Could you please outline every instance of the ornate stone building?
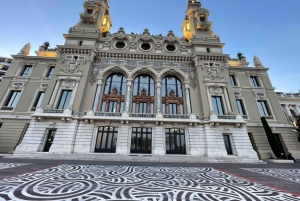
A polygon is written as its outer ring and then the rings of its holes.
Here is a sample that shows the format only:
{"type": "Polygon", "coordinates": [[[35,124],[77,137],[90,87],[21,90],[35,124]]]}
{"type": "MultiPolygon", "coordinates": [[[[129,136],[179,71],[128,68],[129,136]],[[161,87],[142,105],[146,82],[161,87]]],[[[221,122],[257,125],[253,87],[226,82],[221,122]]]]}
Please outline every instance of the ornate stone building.
{"type": "Polygon", "coordinates": [[[121,160],[131,159],[135,156],[149,156],[177,161],[183,159],[197,160],[219,158],[237,161],[255,162],[268,157],[272,152],[260,121],[260,116],[266,116],[282,145],[283,153],[291,152],[296,158],[300,158],[300,147],[282,110],[268,76],[268,68],[264,67],[258,58],[254,57],[255,67],[248,67],[249,63],[243,58],[235,61],[222,51],[224,45],[213,31],[209,19],[209,11],[201,7],[201,3],[194,0],[189,0],[181,29],[184,37],[176,37],[172,30],[165,35],[152,35],[147,28],[140,34],[128,34],[123,27],[116,33],[109,33],[112,24],[108,8],[108,0],[89,0],[84,3],[84,11],[80,15],[80,22],[69,29],[69,33],[64,35],[66,41],[64,45],[57,45],[57,52],[40,49],[35,56],[28,56],[29,44],[24,47],[19,54],[13,55],[14,60],[0,87],[0,121],[2,126],[0,130],[0,150],[5,153],[14,150],[15,155],[21,154],[46,157],[54,154],[67,154],[71,156],[82,154],[86,157],[106,157],[111,158],[122,156],[121,160]]]}
{"type": "Polygon", "coordinates": [[[2,77],[4,76],[10,65],[13,59],[11,58],[4,57],[0,57],[0,82],[2,81],[2,77]]]}

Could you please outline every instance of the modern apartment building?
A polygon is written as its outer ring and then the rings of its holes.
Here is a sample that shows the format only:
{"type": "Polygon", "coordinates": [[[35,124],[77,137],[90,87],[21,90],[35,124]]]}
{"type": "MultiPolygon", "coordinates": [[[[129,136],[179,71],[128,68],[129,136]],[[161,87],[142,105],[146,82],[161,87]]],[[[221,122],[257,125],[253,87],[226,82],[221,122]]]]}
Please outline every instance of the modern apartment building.
{"type": "Polygon", "coordinates": [[[89,0],[84,3],[84,9],[80,16],[80,21],[65,34],[66,44],[57,45],[57,51],[40,50],[36,52],[37,56],[28,56],[30,45],[26,44],[19,54],[13,56],[14,60],[0,86],[0,151],[18,154],[67,154],[71,155],[84,154],[95,157],[110,156],[124,156],[124,160],[132,155],[174,158],[174,161],[184,156],[192,158],[225,158],[241,161],[255,162],[259,159],[267,159],[272,152],[260,120],[261,116],[265,116],[282,146],[282,150],[285,154],[292,153],[295,158],[300,158],[300,145],[280,105],[267,73],[269,68],[263,66],[258,57],[254,56],[254,67],[250,67],[245,58],[233,59],[221,49],[225,46],[212,30],[212,24],[209,20],[209,11],[202,7],[201,3],[195,0],[189,0],[186,5],[188,10],[183,14],[182,36],[175,36],[172,30],[165,35],[153,35],[147,28],[140,34],[126,33],[124,28],[120,28],[117,33],[110,33],[111,21],[107,0],[89,0]]]}

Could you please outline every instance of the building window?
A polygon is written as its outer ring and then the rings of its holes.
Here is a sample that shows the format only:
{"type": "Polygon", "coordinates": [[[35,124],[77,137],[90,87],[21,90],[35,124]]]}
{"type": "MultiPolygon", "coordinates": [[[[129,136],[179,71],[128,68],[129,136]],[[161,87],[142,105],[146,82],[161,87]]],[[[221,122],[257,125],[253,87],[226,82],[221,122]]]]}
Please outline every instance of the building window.
{"type": "Polygon", "coordinates": [[[19,99],[21,92],[22,91],[11,91],[8,98],[6,102],[2,108],[2,110],[13,110],[13,109],[16,105],[19,99]]]}
{"type": "Polygon", "coordinates": [[[184,101],[183,96],[182,85],[179,79],[175,77],[165,77],[162,81],[162,92],[163,114],[184,114],[184,108],[183,110],[184,101]]]}
{"type": "Polygon", "coordinates": [[[154,95],[155,92],[154,87],[154,82],[153,78],[147,75],[142,75],[137,77],[134,81],[133,96],[132,101],[133,105],[132,109],[132,113],[153,113],[154,111],[154,104],[155,100],[154,95]]]}
{"type": "Polygon", "coordinates": [[[63,90],[61,96],[57,109],[66,109],[69,105],[70,100],[72,93],[72,91],[68,90],[63,90]]]}
{"type": "Polygon", "coordinates": [[[237,86],[235,76],[234,75],[230,75],[230,81],[232,86],[237,86]]]}
{"type": "Polygon", "coordinates": [[[95,148],[95,152],[96,152],[115,153],[116,149],[118,133],[118,128],[116,127],[99,127],[97,137],[95,148]]]}
{"type": "Polygon", "coordinates": [[[25,66],[20,76],[28,77],[31,71],[32,67],[33,66],[25,66]]]}
{"type": "Polygon", "coordinates": [[[0,123],[0,129],[2,127],[3,123],[0,123]]]}
{"type": "Polygon", "coordinates": [[[231,146],[230,135],[223,135],[224,145],[225,143],[225,148],[227,152],[228,155],[233,155],[232,147],[231,146]]]}
{"type": "Polygon", "coordinates": [[[166,153],[169,154],[186,154],[186,150],[185,135],[185,130],[183,129],[179,129],[173,128],[171,129],[165,129],[166,141],[166,153]]]}
{"type": "Polygon", "coordinates": [[[259,87],[258,80],[257,81],[257,76],[250,76],[250,79],[252,87],[259,87]]]}
{"type": "Polygon", "coordinates": [[[222,98],[219,96],[212,96],[212,101],[214,112],[218,115],[224,115],[222,102],[222,98]]]}
{"type": "Polygon", "coordinates": [[[54,72],[55,68],[56,67],[50,67],[49,72],[48,70],[47,77],[50,78],[51,78],[54,72]]]}
{"type": "Polygon", "coordinates": [[[131,153],[151,153],[152,143],[152,129],[150,128],[132,128],[131,147],[131,153]]]}
{"type": "Polygon", "coordinates": [[[123,112],[125,96],[126,88],[126,78],[124,75],[120,74],[114,74],[107,78],[104,89],[102,103],[102,107],[101,111],[104,112],[123,112]]]}
{"type": "Polygon", "coordinates": [[[267,116],[265,117],[271,116],[270,112],[267,105],[267,102],[263,100],[258,100],[258,105],[261,116],[267,116]]]}
{"type": "Polygon", "coordinates": [[[31,111],[35,111],[36,109],[36,108],[40,107],[41,104],[45,94],[45,92],[39,92],[35,102],[31,111]]]}
{"type": "Polygon", "coordinates": [[[245,116],[246,114],[244,107],[243,101],[241,100],[236,100],[237,105],[240,115],[245,116]]]}

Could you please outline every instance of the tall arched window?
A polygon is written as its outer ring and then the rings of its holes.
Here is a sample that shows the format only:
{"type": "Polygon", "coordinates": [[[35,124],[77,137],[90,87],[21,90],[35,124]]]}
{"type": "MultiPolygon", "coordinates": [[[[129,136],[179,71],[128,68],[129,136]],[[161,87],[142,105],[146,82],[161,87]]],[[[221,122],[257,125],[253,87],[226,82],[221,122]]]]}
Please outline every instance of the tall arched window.
{"type": "Polygon", "coordinates": [[[163,110],[163,114],[184,114],[184,102],[182,89],[182,85],[179,79],[175,77],[171,76],[166,76],[162,81],[162,96],[163,110]]]}
{"type": "Polygon", "coordinates": [[[126,78],[124,75],[120,74],[114,74],[110,76],[109,76],[106,81],[104,90],[103,95],[102,103],[102,107],[101,111],[104,112],[123,112],[125,96],[126,88],[126,78]]]}
{"type": "Polygon", "coordinates": [[[154,82],[153,78],[147,75],[142,75],[137,77],[134,81],[133,95],[132,102],[132,113],[154,113],[154,104],[155,100],[154,96],[155,92],[154,87],[154,82]]]}

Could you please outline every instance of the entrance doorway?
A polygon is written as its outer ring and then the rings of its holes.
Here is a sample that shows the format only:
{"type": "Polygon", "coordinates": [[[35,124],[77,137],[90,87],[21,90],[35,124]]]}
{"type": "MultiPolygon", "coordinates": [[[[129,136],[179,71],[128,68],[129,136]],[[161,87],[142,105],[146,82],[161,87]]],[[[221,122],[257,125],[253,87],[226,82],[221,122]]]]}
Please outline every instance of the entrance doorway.
{"type": "Polygon", "coordinates": [[[150,128],[132,128],[131,147],[131,153],[146,153],[151,154],[152,140],[152,129],[150,128]]]}
{"type": "Polygon", "coordinates": [[[116,127],[99,127],[98,132],[97,140],[96,141],[95,152],[110,153],[115,153],[116,149],[118,132],[118,128],[116,127]]]}
{"type": "Polygon", "coordinates": [[[284,159],[286,159],[286,155],[284,151],[283,145],[280,138],[280,134],[274,134],[275,137],[277,142],[278,142],[280,151],[280,153],[283,153],[284,155],[284,159]]]}
{"type": "Polygon", "coordinates": [[[230,135],[223,135],[223,138],[226,150],[228,155],[233,155],[232,147],[231,144],[230,139],[230,135]]]}
{"type": "Polygon", "coordinates": [[[56,131],[56,129],[48,129],[47,137],[46,140],[45,145],[43,151],[44,152],[49,152],[51,146],[52,146],[54,139],[56,131]]]}
{"type": "Polygon", "coordinates": [[[186,154],[186,149],[185,134],[185,130],[183,129],[177,129],[171,128],[173,129],[165,129],[166,141],[166,153],[169,154],[186,154]]]}

